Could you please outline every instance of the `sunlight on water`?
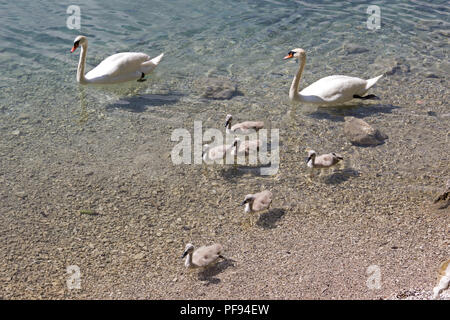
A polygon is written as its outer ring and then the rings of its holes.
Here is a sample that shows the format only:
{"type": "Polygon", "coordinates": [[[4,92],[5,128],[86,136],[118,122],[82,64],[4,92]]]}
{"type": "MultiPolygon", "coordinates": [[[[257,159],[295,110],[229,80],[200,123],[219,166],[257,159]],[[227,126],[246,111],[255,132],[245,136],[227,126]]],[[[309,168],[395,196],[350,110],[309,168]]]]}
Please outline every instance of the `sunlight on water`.
{"type": "MultiPolygon", "coordinates": [[[[350,212],[369,215],[384,210],[397,212],[417,207],[449,178],[449,143],[450,111],[448,106],[449,44],[449,7],[447,1],[373,1],[381,10],[381,29],[371,30],[367,27],[367,1],[284,1],[272,0],[76,1],[81,10],[81,30],[66,27],[68,1],[0,1],[0,135],[0,182],[4,187],[0,192],[2,215],[0,234],[11,234],[7,226],[18,229],[14,236],[37,237],[40,213],[55,214],[55,234],[50,247],[67,249],[75,236],[69,232],[78,226],[68,217],[86,207],[94,207],[109,214],[104,229],[92,231],[86,223],[78,228],[101,234],[121,250],[142,231],[150,240],[156,232],[163,234],[150,250],[167,264],[170,259],[165,247],[174,250],[191,238],[204,240],[226,238],[225,232],[237,226],[234,203],[240,201],[241,193],[253,188],[273,188],[283,212],[314,212],[323,208],[334,210],[341,204],[350,212]],[[262,178],[248,168],[209,168],[205,171],[194,165],[171,165],[170,153],[175,143],[169,139],[174,129],[183,127],[192,133],[195,121],[202,121],[203,127],[223,129],[226,114],[233,114],[236,120],[264,120],[268,128],[280,129],[280,172],[274,176],[262,178]],[[344,74],[368,79],[381,74],[386,74],[371,92],[380,97],[379,101],[352,101],[343,106],[328,109],[291,104],[288,99],[289,86],[299,65],[282,59],[292,48],[306,49],[307,62],[301,83],[301,88],[327,75],[344,74]],[[79,52],[70,53],[74,38],[81,33],[89,39],[86,70],[90,70],[108,56],[121,51],[143,52],[153,57],[165,52],[163,60],[146,82],[94,87],[79,86],[76,81],[79,52]],[[306,180],[305,148],[314,148],[318,153],[339,152],[344,154],[346,168],[342,175],[333,175],[324,183],[335,191],[325,197],[320,196],[321,189],[306,180]],[[359,148],[348,144],[342,129],[345,115],[361,118],[385,132],[389,137],[386,143],[375,148],[359,148]],[[237,86],[238,93],[228,100],[213,100],[202,97],[209,77],[228,81],[237,86]],[[133,239],[115,239],[116,222],[132,219],[125,234],[133,239]],[[191,205],[185,212],[182,199],[191,205]],[[180,234],[180,224],[190,226],[184,230],[180,234]]],[[[8,262],[7,266],[0,266],[0,275],[9,273],[15,262],[8,262]]],[[[18,251],[27,252],[29,243],[24,244],[18,251]]]]}

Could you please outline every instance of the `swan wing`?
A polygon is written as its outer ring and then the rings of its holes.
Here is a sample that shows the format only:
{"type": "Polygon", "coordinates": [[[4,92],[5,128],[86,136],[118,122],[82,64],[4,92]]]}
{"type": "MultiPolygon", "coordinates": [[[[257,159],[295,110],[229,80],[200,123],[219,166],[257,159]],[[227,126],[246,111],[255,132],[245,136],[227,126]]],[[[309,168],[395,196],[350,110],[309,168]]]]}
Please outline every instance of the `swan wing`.
{"type": "Polygon", "coordinates": [[[301,91],[299,95],[310,98],[311,102],[337,102],[351,100],[354,95],[363,95],[366,90],[366,80],[354,77],[339,75],[334,75],[332,76],[325,77],[315,82],[301,91]]]}
{"type": "Polygon", "coordinates": [[[232,148],[232,144],[231,146],[225,145],[220,145],[209,149],[208,154],[209,159],[212,160],[216,160],[221,159],[225,157],[227,152],[232,148]]]}
{"type": "Polygon", "coordinates": [[[327,167],[332,165],[333,163],[334,158],[333,157],[331,154],[323,154],[325,155],[321,155],[317,157],[316,156],[315,163],[316,165],[321,166],[327,167]]]}
{"type": "Polygon", "coordinates": [[[247,121],[240,123],[236,124],[231,127],[231,131],[235,132],[236,131],[241,131],[258,130],[264,127],[264,122],[260,121],[247,121]]]}
{"type": "Polygon", "coordinates": [[[270,205],[272,201],[272,194],[270,191],[266,190],[259,193],[255,194],[255,199],[252,206],[254,211],[259,211],[267,209],[270,205]]]}
{"type": "Polygon", "coordinates": [[[85,75],[87,79],[102,78],[114,78],[122,76],[120,75],[134,74],[140,71],[142,64],[143,63],[150,60],[149,56],[143,53],[131,52],[121,52],[108,57],[102,61],[99,65],[85,75]]]}
{"type": "Polygon", "coordinates": [[[210,246],[203,246],[197,249],[193,254],[193,263],[201,267],[206,266],[212,263],[218,259],[223,249],[221,245],[219,244],[214,244],[210,246]]]}

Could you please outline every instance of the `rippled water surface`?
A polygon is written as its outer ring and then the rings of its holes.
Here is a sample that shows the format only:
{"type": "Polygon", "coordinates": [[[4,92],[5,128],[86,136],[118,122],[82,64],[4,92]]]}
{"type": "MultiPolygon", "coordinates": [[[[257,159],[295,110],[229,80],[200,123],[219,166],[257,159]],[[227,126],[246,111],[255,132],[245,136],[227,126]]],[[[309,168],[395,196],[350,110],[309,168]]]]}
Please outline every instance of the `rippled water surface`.
{"type": "MultiPolygon", "coordinates": [[[[51,265],[37,268],[51,274],[58,273],[55,264],[64,267],[74,255],[93,262],[97,254],[72,246],[79,238],[97,248],[108,248],[136,255],[143,251],[167,264],[172,264],[172,252],[179,252],[186,241],[204,242],[228,239],[227,232],[240,224],[242,194],[266,188],[274,190],[277,223],[303,213],[320,212],[349,212],[341,218],[354,221],[352,213],[371,214],[418,210],[449,178],[450,109],[448,103],[450,9],[447,1],[279,1],[275,0],[221,1],[214,0],[134,1],[78,1],[81,11],[81,30],[71,30],[66,27],[67,8],[72,2],[28,1],[0,1],[0,184],[1,237],[11,241],[2,252],[5,263],[0,268],[1,278],[6,286],[1,295],[37,297],[54,289],[27,289],[26,280],[38,283],[40,278],[29,278],[13,271],[18,266],[30,271],[42,255],[56,255],[51,265]],[[223,129],[225,117],[229,112],[237,120],[264,120],[267,127],[280,129],[280,170],[276,176],[262,177],[247,168],[211,168],[205,171],[194,165],[173,165],[170,160],[172,130],[183,127],[192,133],[194,121],[202,121],[203,127],[223,129]],[[307,61],[301,87],[327,75],[344,74],[367,78],[386,73],[371,92],[380,97],[378,101],[355,101],[333,108],[313,108],[288,102],[288,91],[298,64],[282,59],[289,50],[300,47],[307,51],[307,61]],[[79,53],[69,53],[77,34],[84,34],[89,40],[86,69],[90,70],[106,57],[117,52],[138,51],[154,56],[165,53],[163,60],[146,82],[102,87],[82,87],[75,82],[79,53]],[[309,147],[321,153],[336,151],[344,154],[345,170],[313,185],[306,179],[305,150],[309,147]],[[371,148],[354,147],[348,143],[343,132],[344,116],[361,118],[385,132],[390,138],[382,145],[371,148]],[[210,100],[201,97],[208,77],[226,79],[237,85],[239,92],[230,100],[210,100]],[[80,209],[93,208],[101,213],[99,224],[71,219],[80,209]],[[368,5],[378,5],[381,10],[381,29],[368,30],[368,5]],[[161,240],[147,244],[156,237],[161,240]],[[97,234],[105,236],[95,241],[97,234]]],[[[103,265],[124,268],[124,262],[107,254],[103,265]]],[[[169,277],[170,282],[178,270],[178,264],[169,277]]],[[[110,279],[109,270],[101,276],[110,279]]],[[[163,272],[156,268],[153,275],[163,272]]]]}

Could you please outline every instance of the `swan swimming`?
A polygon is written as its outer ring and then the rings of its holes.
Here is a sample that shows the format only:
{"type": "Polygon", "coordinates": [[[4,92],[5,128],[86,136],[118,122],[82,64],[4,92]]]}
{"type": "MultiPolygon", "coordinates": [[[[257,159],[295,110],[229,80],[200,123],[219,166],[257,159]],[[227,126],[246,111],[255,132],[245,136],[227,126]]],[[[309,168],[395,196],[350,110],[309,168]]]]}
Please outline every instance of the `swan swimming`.
{"type": "Polygon", "coordinates": [[[374,95],[363,96],[364,94],[384,75],[380,75],[374,78],[366,80],[355,77],[352,77],[340,75],[334,75],[325,77],[313,83],[299,92],[299,84],[306,62],[306,51],[300,48],[289,51],[288,55],[284,57],[284,60],[295,58],[299,60],[299,68],[297,73],[294,78],[290,88],[289,97],[291,101],[297,101],[315,104],[333,105],[345,102],[355,98],[364,99],[380,99],[374,95]]]}
{"type": "Polygon", "coordinates": [[[110,56],[105,59],[97,66],[85,75],[84,72],[88,45],[88,41],[86,37],[81,35],[75,38],[73,47],[71,50],[72,54],[81,45],[81,50],[77,73],[77,82],[81,84],[112,84],[135,80],[141,82],[146,80],[144,75],[151,73],[160,62],[164,54],[163,53],[152,59],[147,55],[143,53],[133,52],[124,52],[115,54],[110,56]]]}

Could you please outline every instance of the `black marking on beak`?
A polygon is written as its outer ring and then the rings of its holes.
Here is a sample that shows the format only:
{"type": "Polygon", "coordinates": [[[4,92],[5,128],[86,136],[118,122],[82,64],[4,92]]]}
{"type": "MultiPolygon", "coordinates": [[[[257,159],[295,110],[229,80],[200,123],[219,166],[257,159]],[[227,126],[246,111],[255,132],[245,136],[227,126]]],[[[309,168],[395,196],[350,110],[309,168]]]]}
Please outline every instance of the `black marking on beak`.
{"type": "Polygon", "coordinates": [[[71,50],[71,54],[72,53],[79,47],[79,41],[75,41],[77,42],[74,42],[74,44],[71,50]]]}
{"type": "Polygon", "coordinates": [[[293,58],[295,53],[293,51],[289,51],[287,57],[286,55],[283,59],[285,60],[293,58]]]}
{"type": "Polygon", "coordinates": [[[182,254],[181,258],[184,258],[188,253],[188,251],[186,251],[182,254]]]}
{"type": "Polygon", "coordinates": [[[307,164],[312,158],[313,157],[309,156],[306,161],[307,164]]]}

